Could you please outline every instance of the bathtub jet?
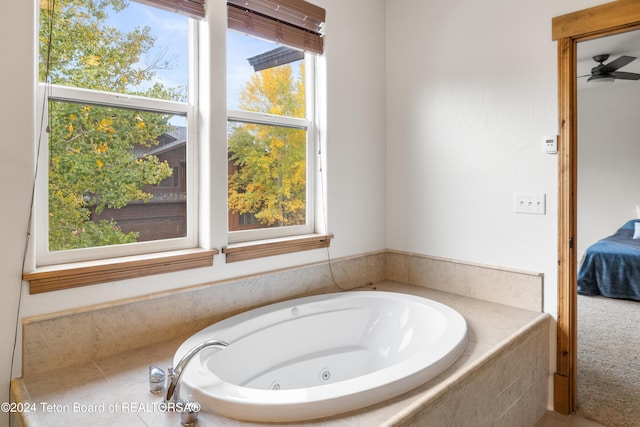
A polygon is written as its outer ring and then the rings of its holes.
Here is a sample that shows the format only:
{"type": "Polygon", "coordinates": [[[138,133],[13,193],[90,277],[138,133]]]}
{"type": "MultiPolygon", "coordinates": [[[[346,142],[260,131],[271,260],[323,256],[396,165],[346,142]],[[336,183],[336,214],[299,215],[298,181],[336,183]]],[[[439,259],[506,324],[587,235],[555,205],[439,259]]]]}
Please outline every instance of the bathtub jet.
{"type": "Polygon", "coordinates": [[[238,420],[264,422],[281,422],[307,420],[335,415],[382,402],[418,387],[444,371],[462,354],[468,342],[466,321],[458,312],[443,304],[425,298],[401,293],[372,291],[353,291],[299,298],[251,310],[216,323],[198,332],[185,341],[176,352],[173,363],[180,361],[187,352],[202,342],[214,339],[230,343],[223,351],[205,349],[197,354],[182,374],[182,397],[199,402],[203,410],[238,420]]]}

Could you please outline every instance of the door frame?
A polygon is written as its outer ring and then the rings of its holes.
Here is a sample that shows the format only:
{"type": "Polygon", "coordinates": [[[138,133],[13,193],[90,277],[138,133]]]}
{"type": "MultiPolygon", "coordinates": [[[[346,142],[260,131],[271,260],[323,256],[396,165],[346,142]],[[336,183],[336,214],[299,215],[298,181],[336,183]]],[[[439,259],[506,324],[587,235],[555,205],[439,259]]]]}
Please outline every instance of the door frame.
{"type": "Polygon", "coordinates": [[[558,167],[559,171],[558,192],[558,295],[556,371],[554,375],[554,411],[566,414],[575,412],[577,408],[577,259],[576,251],[577,207],[577,90],[576,55],[578,42],[606,36],[640,28],[640,0],[620,0],[552,18],[552,40],[557,41],[558,51],[558,80],[559,116],[558,167]]]}

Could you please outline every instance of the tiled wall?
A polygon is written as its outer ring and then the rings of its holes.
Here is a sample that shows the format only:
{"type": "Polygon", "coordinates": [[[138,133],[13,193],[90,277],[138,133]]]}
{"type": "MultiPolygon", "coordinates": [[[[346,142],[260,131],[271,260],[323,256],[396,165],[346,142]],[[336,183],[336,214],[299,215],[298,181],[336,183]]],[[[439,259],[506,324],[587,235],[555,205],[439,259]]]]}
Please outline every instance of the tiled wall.
{"type": "Polygon", "coordinates": [[[332,261],[330,266],[326,263],[322,263],[257,275],[133,299],[23,319],[23,376],[33,375],[101,358],[179,337],[185,337],[217,321],[248,309],[286,299],[353,288],[385,279],[386,271],[386,253],[380,252],[332,261]]]}
{"type": "Polygon", "coordinates": [[[540,274],[515,271],[393,251],[383,251],[321,263],[215,283],[83,309],[23,319],[23,375],[28,376],[120,353],[178,337],[185,337],[212,323],[247,309],[294,297],[338,291],[337,283],[343,290],[386,279],[436,289],[541,312],[542,298],[542,278],[540,274]]]}
{"type": "Polygon", "coordinates": [[[448,392],[421,408],[410,419],[403,422],[403,426],[440,427],[469,426],[480,427],[532,427],[547,411],[547,393],[549,377],[549,331],[552,319],[548,316],[533,328],[516,338],[475,369],[473,373],[452,386],[448,392]]]}
{"type": "Polygon", "coordinates": [[[407,284],[429,288],[526,309],[534,311],[543,311],[543,274],[463,262],[447,259],[394,251],[387,251],[387,279],[407,284]]]}

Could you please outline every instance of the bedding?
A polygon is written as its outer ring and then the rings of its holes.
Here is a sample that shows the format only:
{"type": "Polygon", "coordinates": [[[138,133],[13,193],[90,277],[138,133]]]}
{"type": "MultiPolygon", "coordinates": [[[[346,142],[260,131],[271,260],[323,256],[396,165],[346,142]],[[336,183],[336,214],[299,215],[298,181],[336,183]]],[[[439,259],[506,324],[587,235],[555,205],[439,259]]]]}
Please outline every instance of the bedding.
{"type": "Polygon", "coordinates": [[[600,240],[589,247],[586,251],[581,263],[578,273],[578,293],[582,295],[602,295],[607,297],[640,300],[640,238],[634,238],[636,223],[640,223],[640,218],[629,221],[617,230],[615,234],[600,240]]]}

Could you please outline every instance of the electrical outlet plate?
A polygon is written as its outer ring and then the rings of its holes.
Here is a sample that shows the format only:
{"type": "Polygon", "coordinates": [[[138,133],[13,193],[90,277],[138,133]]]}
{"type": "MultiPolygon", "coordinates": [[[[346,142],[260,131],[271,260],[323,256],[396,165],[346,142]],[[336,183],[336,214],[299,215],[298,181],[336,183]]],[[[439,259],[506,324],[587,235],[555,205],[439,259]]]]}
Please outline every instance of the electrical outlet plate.
{"type": "Polygon", "coordinates": [[[546,195],[541,193],[516,193],[514,199],[514,210],[516,213],[546,215],[546,195]]]}

